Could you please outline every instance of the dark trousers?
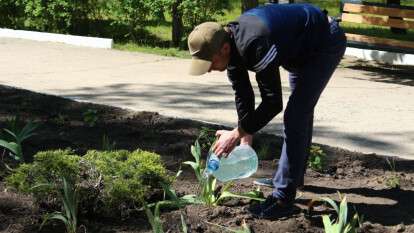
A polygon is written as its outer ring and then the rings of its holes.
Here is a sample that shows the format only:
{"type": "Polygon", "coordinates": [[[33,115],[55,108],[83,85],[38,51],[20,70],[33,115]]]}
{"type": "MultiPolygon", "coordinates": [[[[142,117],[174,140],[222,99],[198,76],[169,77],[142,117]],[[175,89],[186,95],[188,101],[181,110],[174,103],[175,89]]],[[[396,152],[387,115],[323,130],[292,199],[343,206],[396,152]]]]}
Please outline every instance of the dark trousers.
{"type": "Polygon", "coordinates": [[[289,202],[294,202],[297,187],[303,185],[303,180],[309,154],[309,150],[312,139],[314,109],[322,92],[326,86],[336,68],[344,54],[346,46],[346,40],[343,32],[336,22],[330,22],[330,34],[328,40],[320,50],[316,52],[302,65],[298,67],[285,67],[289,72],[289,77],[291,92],[284,114],[284,142],[281,155],[278,166],[273,178],[273,182],[274,186],[273,195],[282,200],[289,202]]]}

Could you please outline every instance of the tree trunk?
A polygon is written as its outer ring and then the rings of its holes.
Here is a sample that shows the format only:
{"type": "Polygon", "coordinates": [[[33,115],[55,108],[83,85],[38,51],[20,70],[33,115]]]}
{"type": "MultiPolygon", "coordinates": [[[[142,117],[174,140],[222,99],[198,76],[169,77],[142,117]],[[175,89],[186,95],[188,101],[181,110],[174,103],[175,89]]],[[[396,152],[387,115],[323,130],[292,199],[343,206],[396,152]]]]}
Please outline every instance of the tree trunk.
{"type": "Polygon", "coordinates": [[[242,12],[244,12],[250,9],[254,8],[258,6],[258,0],[242,0],[242,12]]]}
{"type": "Polygon", "coordinates": [[[183,27],[181,11],[180,13],[178,9],[179,4],[180,6],[181,0],[176,0],[174,4],[172,6],[172,40],[173,46],[178,47],[179,47],[181,40],[183,32],[183,27]]]}

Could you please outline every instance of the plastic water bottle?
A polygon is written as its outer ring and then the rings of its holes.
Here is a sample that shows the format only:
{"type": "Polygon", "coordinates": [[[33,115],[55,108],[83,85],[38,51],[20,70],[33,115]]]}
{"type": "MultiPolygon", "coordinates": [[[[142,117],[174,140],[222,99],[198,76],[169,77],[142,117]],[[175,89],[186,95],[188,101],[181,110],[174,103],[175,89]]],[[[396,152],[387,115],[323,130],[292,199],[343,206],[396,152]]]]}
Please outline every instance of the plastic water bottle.
{"type": "Polygon", "coordinates": [[[258,159],[257,155],[253,149],[248,145],[244,144],[236,147],[228,156],[227,158],[222,157],[220,160],[214,153],[210,154],[207,160],[206,171],[206,175],[212,175],[222,182],[226,182],[232,180],[240,179],[249,177],[257,171],[258,165],[258,159]]]}

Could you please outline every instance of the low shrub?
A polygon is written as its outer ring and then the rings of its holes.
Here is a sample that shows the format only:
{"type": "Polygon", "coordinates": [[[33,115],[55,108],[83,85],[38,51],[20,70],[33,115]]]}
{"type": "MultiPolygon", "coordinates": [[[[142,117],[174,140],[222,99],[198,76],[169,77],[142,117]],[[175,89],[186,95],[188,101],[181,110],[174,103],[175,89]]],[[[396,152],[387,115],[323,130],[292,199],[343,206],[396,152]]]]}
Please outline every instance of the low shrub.
{"type": "Polygon", "coordinates": [[[141,150],[137,150],[133,152],[123,150],[117,151],[88,151],[84,158],[92,163],[103,176],[104,190],[103,201],[105,205],[111,209],[116,208],[122,205],[126,205],[127,207],[142,206],[142,200],[149,199],[155,192],[162,191],[161,183],[170,184],[172,181],[172,177],[168,175],[166,170],[162,163],[159,155],[149,152],[141,150]]]}
{"type": "Polygon", "coordinates": [[[51,209],[61,209],[61,204],[56,200],[63,185],[60,177],[65,177],[73,182],[79,188],[80,204],[79,209],[81,213],[91,213],[109,215],[122,214],[123,210],[142,206],[142,201],[151,198],[158,192],[162,193],[161,183],[170,184],[173,178],[167,174],[167,171],[161,161],[160,156],[154,153],[139,150],[132,152],[123,150],[117,151],[88,151],[86,155],[82,157],[75,155],[71,150],[57,150],[41,152],[35,155],[33,164],[23,164],[19,167],[6,179],[7,184],[19,191],[28,194],[32,194],[38,204],[51,209]],[[41,185],[43,184],[54,184],[52,185],[41,185]]]}

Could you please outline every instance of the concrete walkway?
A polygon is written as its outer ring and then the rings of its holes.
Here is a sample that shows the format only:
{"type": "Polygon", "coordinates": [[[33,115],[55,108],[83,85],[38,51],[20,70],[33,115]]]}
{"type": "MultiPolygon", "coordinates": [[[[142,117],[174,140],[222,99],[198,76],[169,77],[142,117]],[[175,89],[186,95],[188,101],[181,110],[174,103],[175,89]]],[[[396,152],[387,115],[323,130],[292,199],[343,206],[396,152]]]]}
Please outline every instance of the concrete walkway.
{"type": "MultiPolygon", "coordinates": [[[[155,111],[165,115],[202,120],[234,127],[237,119],[235,109],[233,92],[225,73],[213,73],[200,77],[191,77],[186,74],[189,60],[113,50],[83,48],[54,43],[0,38],[0,84],[18,87],[44,93],[54,94],[78,100],[100,103],[138,110],[155,111]]],[[[414,159],[414,69],[402,70],[371,66],[347,57],[341,64],[322,96],[315,113],[314,142],[321,143],[367,153],[375,153],[383,155],[392,155],[414,159]]],[[[281,135],[282,121],[282,113],[262,130],[281,135]]],[[[285,105],[288,99],[289,91],[286,72],[282,71],[283,93],[285,105]]],[[[260,101],[254,77],[252,83],[256,90],[256,104],[260,101]]]]}

